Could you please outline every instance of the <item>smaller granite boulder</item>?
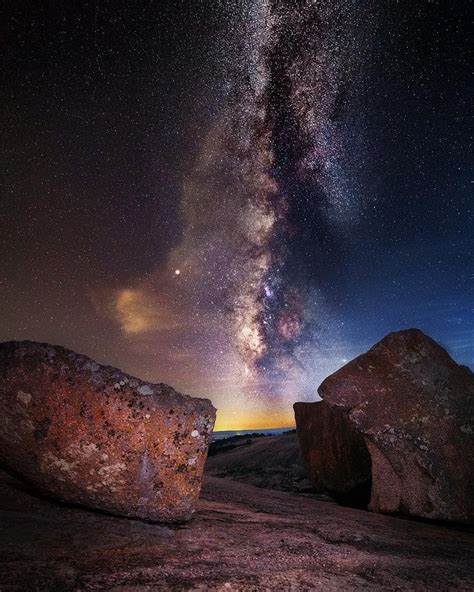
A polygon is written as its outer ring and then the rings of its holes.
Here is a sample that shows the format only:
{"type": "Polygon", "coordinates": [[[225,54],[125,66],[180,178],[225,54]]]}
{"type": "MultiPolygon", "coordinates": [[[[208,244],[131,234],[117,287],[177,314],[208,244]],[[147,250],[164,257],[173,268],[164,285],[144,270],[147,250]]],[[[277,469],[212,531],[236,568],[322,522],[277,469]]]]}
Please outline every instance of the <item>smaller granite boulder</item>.
{"type": "Polygon", "coordinates": [[[419,330],[413,329],[389,334],[366,353],[358,357],[326,379],[318,390],[325,403],[346,414],[354,429],[363,436],[371,457],[372,473],[372,490],[370,507],[373,511],[398,512],[420,517],[465,522],[474,522],[474,375],[468,368],[458,365],[443,348],[419,330]]]}
{"type": "Polygon", "coordinates": [[[36,486],[40,491],[61,501],[76,503],[125,516],[172,523],[190,520],[200,490],[202,475],[215,417],[215,410],[209,400],[184,396],[165,384],[150,384],[61,347],[31,342],[7,342],[0,344],[0,462],[36,486]]]}
{"type": "Polygon", "coordinates": [[[301,451],[307,470],[308,475],[318,491],[329,495],[340,502],[355,505],[367,505],[370,497],[371,471],[371,465],[370,456],[364,441],[364,437],[354,429],[343,411],[331,407],[323,401],[306,403],[300,402],[294,404],[297,432],[301,451]]]}

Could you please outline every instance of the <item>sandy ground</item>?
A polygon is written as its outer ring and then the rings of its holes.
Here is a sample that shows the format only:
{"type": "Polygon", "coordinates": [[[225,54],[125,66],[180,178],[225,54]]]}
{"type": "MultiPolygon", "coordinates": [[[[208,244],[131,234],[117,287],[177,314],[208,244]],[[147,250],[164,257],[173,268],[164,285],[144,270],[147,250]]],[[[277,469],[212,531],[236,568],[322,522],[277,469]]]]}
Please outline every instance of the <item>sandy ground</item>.
{"type": "Polygon", "coordinates": [[[265,590],[292,591],[317,590],[331,591],[364,590],[474,590],[474,533],[464,529],[423,523],[379,515],[343,507],[303,495],[260,489],[230,480],[207,476],[198,509],[191,524],[172,528],[109,516],[77,508],[59,506],[28,494],[16,479],[2,473],[0,481],[0,591],[72,591],[103,590],[120,592],[166,590],[265,590]]]}

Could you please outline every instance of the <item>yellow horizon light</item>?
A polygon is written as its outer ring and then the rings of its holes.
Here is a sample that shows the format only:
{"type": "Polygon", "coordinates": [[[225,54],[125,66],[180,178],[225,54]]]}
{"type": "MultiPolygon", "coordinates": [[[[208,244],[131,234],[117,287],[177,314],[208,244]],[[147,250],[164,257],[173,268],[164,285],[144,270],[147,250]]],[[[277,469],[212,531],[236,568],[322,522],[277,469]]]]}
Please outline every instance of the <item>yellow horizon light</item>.
{"type": "Polygon", "coordinates": [[[251,417],[244,411],[238,414],[230,412],[218,411],[214,431],[243,430],[275,429],[284,427],[295,428],[295,420],[292,408],[288,409],[280,409],[270,413],[267,409],[262,409],[257,412],[253,412],[251,417]]]}

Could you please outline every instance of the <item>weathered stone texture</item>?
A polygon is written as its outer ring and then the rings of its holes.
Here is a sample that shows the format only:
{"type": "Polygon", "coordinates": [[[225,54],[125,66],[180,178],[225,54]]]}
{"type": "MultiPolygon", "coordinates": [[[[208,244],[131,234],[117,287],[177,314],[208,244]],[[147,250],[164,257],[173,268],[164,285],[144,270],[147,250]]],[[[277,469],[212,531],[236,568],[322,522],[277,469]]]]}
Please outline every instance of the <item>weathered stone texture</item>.
{"type": "Polygon", "coordinates": [[[362,488],[370,492],[371,467],[370,456],[362,435],[357,432],[346,417],[344,412],[330,406],[323,401],[308,403],[294,403],[297,431],[303,458],[310,478],[318,491],[325,493],[337,499],[349,501],[352,495],[355,503],[362,493],[362,488]]]}
{"type": "Polygon", "coordinates": [[[326,404],[345,413],[356,431],[363,435],[372,460],[372,491],[370,509],[382,512],[400,512],[425,518],[469,522],[474,522],[474,375],[468,368],[458,365],[441,346],[418,330],[413,329],[390,334],[364,354],[355,359],[325,380],[318,390],[326,404]]]}
{"type": "Polygon", "coordinates": [[[72,502],[122,515],[156,521],[179,522],[188,520],[191,516],[200,491],[202,474],[215,418],[215,410],[209,400],[184,396],[165,384],[150,384],[61,347],[29,342],[7,342],[0,344],[0,462],[32,483],[44,493],[61,501],[72,502]]]}

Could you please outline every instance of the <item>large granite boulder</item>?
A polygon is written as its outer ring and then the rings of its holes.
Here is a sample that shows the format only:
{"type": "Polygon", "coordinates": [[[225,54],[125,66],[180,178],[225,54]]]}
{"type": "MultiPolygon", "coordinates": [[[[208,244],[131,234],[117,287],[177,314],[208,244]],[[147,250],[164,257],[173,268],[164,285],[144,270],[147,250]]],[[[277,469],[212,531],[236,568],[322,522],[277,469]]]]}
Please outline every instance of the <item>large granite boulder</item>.
{"type": "Polygon", "coordinates": [[[367,505],[370,497],[371,467],[370,456],[364,441],[364,437],[354,428],[344,412],[332,407],[323,401],[306,403],[300,402],[294,404],[297,432],[301,451],[308,475],[318,491],[329,495],[338,501],[352,505],[367,505]]]}
{"type": "Polygon", "coordinates": [[[25,478],[44,493],[61,501],[72,502],[126,516],[165,522],[181,522],[190,519],[200,491],[202,474],[215,418],[215,410],[209,400],[183,396],[165,384],[149,384],[111,367],[100,365],[88,358],[61,347],[29,342],[7,342],[0,344],[0,463],[25,478]]]}
{"type": "Polygon", "coordinates": [[[474,375],[469,369],[456,363],[443,348],[419,330],[413,329],[390,334],[364,354],[355,359],[325,380],[319,388],[320,395],[328,405],[345,413],[353,426],[364,438],[371,457],[372,467],[372,489],[370,507],[373,511],[402,513],[426,518],[468,522],[474,521],[474,375]]]}

